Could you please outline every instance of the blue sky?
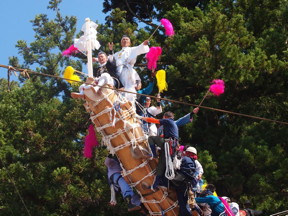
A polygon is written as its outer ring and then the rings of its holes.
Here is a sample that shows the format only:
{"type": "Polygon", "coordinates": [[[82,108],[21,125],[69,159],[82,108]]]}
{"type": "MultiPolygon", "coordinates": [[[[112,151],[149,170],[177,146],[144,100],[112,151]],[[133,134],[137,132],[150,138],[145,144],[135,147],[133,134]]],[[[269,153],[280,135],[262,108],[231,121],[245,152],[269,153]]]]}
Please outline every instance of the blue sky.
{"type": "MultiPolygon", "coordinates": [[[[0,26],[1,30],[0,43],[0,64],[4,65],[8,65],[9,57],[14,56],[18,57],[18,51],[15,47],[18,40],[24,40],[28,43],[34,41],[34,32],[30,20],[33,20],[37,14],[42,14],[54,15],[54,11],[46,9],[50,0],[0,0],[0,26]]],[[[103,23],[106,15],[102,13],[103,5],[102,7],[103,1],[101,0],[63,0],[60,6],[60,11],[62,15],[72,16],[76,16],[78,20],[77,25],[77,31],[80,31],[82,25],[85,21],[85,18],[89,17],[93,21],[98,21],[99,23],[103,23]]],[[[7,69],[0,68],[0,78],[7,78],[7,69]]]]}

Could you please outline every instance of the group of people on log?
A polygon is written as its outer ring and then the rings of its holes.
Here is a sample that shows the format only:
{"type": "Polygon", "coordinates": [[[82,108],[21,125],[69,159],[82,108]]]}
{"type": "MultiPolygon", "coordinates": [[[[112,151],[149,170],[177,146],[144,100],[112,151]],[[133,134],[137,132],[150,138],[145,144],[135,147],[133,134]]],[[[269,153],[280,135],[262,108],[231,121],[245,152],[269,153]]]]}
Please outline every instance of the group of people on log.
{"type": "MultiPolygon", "coordinates": [[[[149,50],[148,41],[146,40],[138,46],[131,47],[131,42],[128,36],[124,35],[121,40],[122,49],[114,54],[113,51],[114,43],[108,43],[109,49],[110,50],[109,55],[103,52],[99,52],[97,58],[93,58],[93,62],[98,61],[99,66],[93,68],[93,78],[87,78],[86,83],[80,86],[80,93],[75,93],[71,96],[75,98],[80,98],[84,96],[82,91],[85,86],[89,86],[89,84],[96,84],[96,90],[105,84],[109,85],[116,88],[120,88],[123,90],[122,94],[127,100],[132,102],[133,106],[136,99],[136,92],[141,89],[142,85],[140,77],[134,68],[133,68],[139,55],[147,53],[149,50]]],[[[81,58],[86,57],[79,52],[74,55],[81,58]]]]}
{"type": "MultiPolygon", "coordinates": [[[[129,37],[124,35],[121,40],[122,49],[113,54],[113,43],[108,43],[110,53],[99,52],[97,58],[93,58],[93,61],[97,61],[99,66],[93,68],[93,74],[94,78],[88,78],[85,85],[80,86],[80,93],[72,93],[72,97],[77,98],[84,98],[83,90],[87,84],[97,84],[96,89],[107,83],[117,89],[121,88],[125,90],[122,94],[127,100],[131,101],[138,115],[142,120],[142,124],[143,130],[148,138],[148,142],[152,151],[152,157],[158,160],[158,164],[156,170],[156,177],[153,185],[148,185],[143,182],[141,187],[145,190],[157,191],[159,186],[175,188],[179,206],[179,216],[188,216],[197,214],[206,216],[233,215],[239,216],[239,205],[228,198],[223,199],[214,195],[215,187],[211,184],[203,188],[203,183],[202,176],[204,172],[202,166],[198,160],[197,152],[196,148],[189,146],[181,146],[179,143],[179,127],[193,121],[193,117],[198,113],[199,107],[194,108],[192,112],[185,115],[177,120],[174,120],[174,115],[171,111],[165,112],[162,119],[154,118],[162,112],[162,106],[160,100],[160,94],[157,95],[157,99],[156,106],[151,106],[151,97],[137,96],[136,92],[148,95],[152,93],[154,84],[152,79],[146,88],[142,89],[142,85],[140,77],[133,67],[138,56],[149,51],[148,41],[147,40],[138,46],[131,47],[131,42],[129,37]]],[[[143,215],[148,214],[144,206],[140,201],[140,196],[136,193],[133,190],[121,175],[122,169],[119,161],[116,156],[108,155],[105,161],[105,164],[108,170],[108,180],[111,190],[111,205],[116,205],[115,191],[119,191],[127,202],[128,206],[128,211],[140,210],[143,215]]]]}

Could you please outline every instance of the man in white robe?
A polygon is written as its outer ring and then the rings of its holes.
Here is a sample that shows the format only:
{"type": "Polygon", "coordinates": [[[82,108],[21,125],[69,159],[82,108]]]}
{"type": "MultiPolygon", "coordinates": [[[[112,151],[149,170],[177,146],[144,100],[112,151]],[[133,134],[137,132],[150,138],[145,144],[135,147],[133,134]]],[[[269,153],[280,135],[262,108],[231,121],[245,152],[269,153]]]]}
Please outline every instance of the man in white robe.
{"type": "MultiPolygon", "coordinates": [[[[131,43],[130,38],[126,36],[122,36],[121,43],[122,49],[114,54],[114,59],[116,60],[117,72],[120,79],[124,87],[124,90],[131,92],[135,92],[136,93],[136,89],[135,89],[141,82],[141,80],[138,74],[133,67],[136,62],[137,56],[149,52],[148,40],[145,40],[142,44],[138,45],[140,46],[130,47],[131,43]]],[[[130,101],[134,103],[136,99],[136,94],[125,93],[125,97],[130,101]]]]}

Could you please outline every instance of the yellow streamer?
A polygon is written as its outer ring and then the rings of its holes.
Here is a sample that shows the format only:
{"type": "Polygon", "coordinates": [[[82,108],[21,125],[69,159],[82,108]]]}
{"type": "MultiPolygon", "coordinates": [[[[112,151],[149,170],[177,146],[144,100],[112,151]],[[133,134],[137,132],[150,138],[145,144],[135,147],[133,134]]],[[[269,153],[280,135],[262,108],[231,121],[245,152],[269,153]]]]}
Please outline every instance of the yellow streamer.
{"type": "Polygon", "coordinates": [[[156,75],[157,85],[160,93],[164,92],[162,91],[167,91],[168,89],[168,85],[166,81],[166,74],[165,70],[158,70],[156,73],[156,75]]]}
{"type": "Polygon", "coordinates": [[[67,68],[66,66],[63,76],[66,80],[68,82],[71,84],[73,84],[75,80],[76,81],[81,81],[81,80],[79,76],[74,74],[75,70],[72,66],[68,66],[67,68]]]}

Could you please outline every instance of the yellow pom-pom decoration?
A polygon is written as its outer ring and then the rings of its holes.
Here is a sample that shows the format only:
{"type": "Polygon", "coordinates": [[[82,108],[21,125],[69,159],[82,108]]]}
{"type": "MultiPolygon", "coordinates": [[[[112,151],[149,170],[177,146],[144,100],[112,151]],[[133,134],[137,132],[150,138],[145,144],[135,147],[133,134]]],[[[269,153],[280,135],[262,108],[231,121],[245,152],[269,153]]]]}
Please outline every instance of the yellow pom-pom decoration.
{"type": "Polygon", "coordinates": [[[66,80],[68,82],[71,84],[75,83],[73,82],[76,81],[81,81],[80,77],[79,76],[74,74],[75,70],[73,67],[69,66],[65,68],[63,76],[66,80]]]}
{"type": "Polygon", "coordinates": [[[162,91],[166,91],[168,90],[168,86],[166,80],[166,74],[165,70],[158,70],[156,73],[156,75],[157,85],[160,93],[164,92],[162,91]]]}
{"type": "MultiPolygon", "coordinates": [[[[201,188],[202,191],[206,189],[207,183],[204,183],[201,188]]],[[[218,196],[215,190],[213,193],[213,195],[217,197],[218,196]]]]}
{"type": "Polygon", "coordinates": [[[72,81],[71,81],[72,83],[73,85],[74,82],[73,81],[77,81],[76,82],[78,81],[79,83],[81,80],[79,76],[78,75],[74,75],[70,78],[72,79],[70,80],[74,80],[72,81]]]}

